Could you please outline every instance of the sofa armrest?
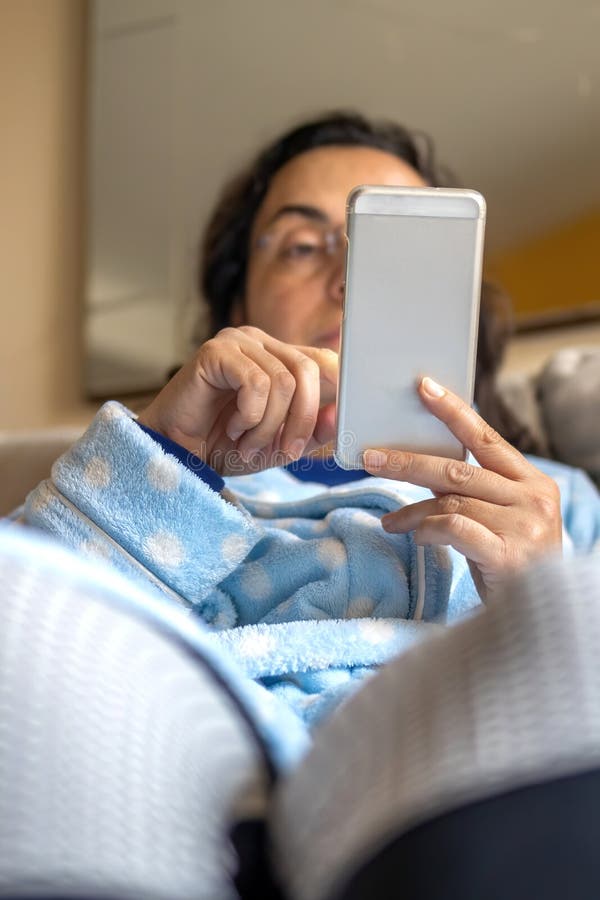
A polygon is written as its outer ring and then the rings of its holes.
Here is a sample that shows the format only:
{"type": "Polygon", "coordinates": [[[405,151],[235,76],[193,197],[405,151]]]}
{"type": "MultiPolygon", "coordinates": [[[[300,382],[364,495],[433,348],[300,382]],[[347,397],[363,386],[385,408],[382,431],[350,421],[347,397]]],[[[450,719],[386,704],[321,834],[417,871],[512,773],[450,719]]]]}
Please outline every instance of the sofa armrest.
{"type": "Polygon", "coordinates": [[[65,427],[25,431],[0,433],[0,516],[6,515],[22,503],[27,495],[40,481],[49,476],[52,462],[79,438],[82,431],[81,427],[65,426],[65,427]]]}

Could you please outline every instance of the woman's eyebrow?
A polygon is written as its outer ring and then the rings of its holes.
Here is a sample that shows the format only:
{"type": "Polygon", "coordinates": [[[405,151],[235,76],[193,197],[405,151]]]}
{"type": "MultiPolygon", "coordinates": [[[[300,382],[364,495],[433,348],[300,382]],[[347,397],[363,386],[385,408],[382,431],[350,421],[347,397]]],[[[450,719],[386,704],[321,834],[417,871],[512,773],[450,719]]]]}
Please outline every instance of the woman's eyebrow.
{"type": "Polygon", "coordinates": [[[267,223],[267,228],[281,218],[287,215],[298,215],[311,220],[326,224],[329,224],[329,217],[320,209],[311,205],[297,204],[282,206],[267,223]]]}

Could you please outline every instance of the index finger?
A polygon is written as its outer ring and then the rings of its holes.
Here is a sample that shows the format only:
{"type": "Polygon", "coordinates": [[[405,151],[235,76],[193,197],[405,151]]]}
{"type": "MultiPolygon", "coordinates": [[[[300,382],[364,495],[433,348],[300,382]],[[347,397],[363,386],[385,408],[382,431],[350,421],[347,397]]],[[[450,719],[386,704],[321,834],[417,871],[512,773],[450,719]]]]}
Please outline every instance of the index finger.
{"type": "Polygon", "coordinates": [[[444,422],[461,443],[470,451],[482,467],[510,479],[521,480],[531,475],[533,467],[520,452],[504,439],[467,404],[456,395],[426,376],[419,385],[419,395],[424,404],[440,421],[444,422]]]}
{"type": "Polygon", "coordinates": [[[275,357],[282,359],[289,357],[290,351],[297,351],[317,363],[319,370],[321,393],[321,406],[328,404],[336,399],[339,362],[339,355],[333,349],[292,344],[278,339],[252,326],[242,326],[238,329],[227,328],[223,331],[239,331],[252,342],[257,343],[275,357]]]}
{"type": "Polygon", "coordinates": [[[397,450],[368,449],[364,455],[364,467],[371,474],[395,480],[404,481],[427,488],[438,494],[458,494],[502,506],[510,505],[514,502],[516,489],[511,481],[497,473],[462,461],[397,450]]]}
{"type": "Polygon", "coordinates": [[[339,360],[338,354],[333,350],[326,348],[319,348],[304,346],[298,346],[297,349],[313,360],[318,364],[320,372],[321,392],[321,405],[335,401],[336,397],[338,376],[339,360]]]}

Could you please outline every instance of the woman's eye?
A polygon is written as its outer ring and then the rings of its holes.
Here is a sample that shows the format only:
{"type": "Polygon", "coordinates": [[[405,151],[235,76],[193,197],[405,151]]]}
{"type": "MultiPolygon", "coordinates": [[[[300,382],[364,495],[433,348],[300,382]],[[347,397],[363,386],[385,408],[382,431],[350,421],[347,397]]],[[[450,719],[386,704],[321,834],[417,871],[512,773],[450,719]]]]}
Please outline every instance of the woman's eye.
{"type": "Polygon", "coordinates": [[[304,242],[305,243],[300,242],[291,245],[283,249],[282,254],[285,259],[298,259],[318,254],[323,249],[321,245],[304,242]]]}

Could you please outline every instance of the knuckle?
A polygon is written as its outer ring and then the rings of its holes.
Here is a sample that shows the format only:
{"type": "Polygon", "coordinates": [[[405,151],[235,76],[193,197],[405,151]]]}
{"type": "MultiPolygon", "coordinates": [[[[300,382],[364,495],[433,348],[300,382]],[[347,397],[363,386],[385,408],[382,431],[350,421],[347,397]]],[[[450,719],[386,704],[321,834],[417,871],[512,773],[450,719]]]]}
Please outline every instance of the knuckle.
{"type": "Polygon", "coordinates": [[[540,472],[535,484],[531,483],[529,490],[531,501],[541,514],[545,514],[554,517],[560,507],[560,490],[553,478],[540,472]]]}
{"type": "Polygon", "coordinates": [[[283,395],[288,396],[294,393],[296,386],[296,380],[290,371],[286,368],[282,366],[275,369],[271,374],[271,381],[273,388],[283,395]]]}
{"type": "Polygon", "coordinates": [[[267,374],[258,368],[253,368],[251,372],[249,373],[247,383],[253,393],[260,395],[264,395],[268,393],[270,386],[270,380],[267,374]]]}
{"type": "Polygon", "coordinates": [[[463,463],[453,461],[448,464],[446,468],[446,477],[448,482],[459,487],[465,487],[472,480],[474,469],[470,466],[463,463]]]}
{"type": "Polygon", "coordinates": [[[258,341],[262,341],[265,337],[265,333],[256,327],[249,325],[241,325],[237,330],[241,332],[251,339],[258,341]]]}
{"type": "Polygon", "coordinates": [[[465,518],[457,512],[452,512],[447,517],[447,526],[449,530],[453,535],[458,536],[464,531],[465,525],[465,518]]]}
{"type": "Polygon", "coordinates": [[[438,502],[440,509],[443,514],[451,515],[460,512],[464,507],[464,499],[458,495],[454,494],[447,494],[439,498],[438,502]]]}
{"type": "Polygon", "coordinates": [[[220,331],[219,334],[209,339],[205,342],[196,350],[195,357],[196,361],[201,359],[211,355],[218,350],[219,344],[219,339],[220,331]]]}
{"type": "Polygon", "coordinates": [[[298,359],[297,366],[298,370],[304,373],[311,378],[318,378],[320,371],[318,364],[314,360],[307,356],[302,356],[298,359]]]}
{"type": "Polygon", "coordinates": [[[545,488],[548,496],[555,504],[559,505],[561,498],[560,490],[557,483],[551,478],[545,475],[544,480],[545,488]]]}
{"type": "Polygon", "coordinates": [[[240,330],[231,326],[227,326],[222,329],[212,338],[207,341],[204,346],[211,345],[213,346],[218,345],[218,340],[230,340],[234,339],[238,336],[237,332],[240,330]]]}
{"type": "Polygon", "coordinates": [[[528,523],[528,533],[529,543],[536,545],[536,544],[544,542],[547,536],[548,532],[546,523],[538,519],[534,519],[528,523]]]}
{"type": "Polygon", "coordinates": [[[481,422],[478,428],[478,432],[476,438],[479,444],[485,446],[492,446],[498,442],[499,436],[497,432],[486,422],[481,422]]]}
{"type": "Polygon", "coordinates": [[[223,358],[227,356],[224,346],[224,342],[217,335],[203,343],[195,352],[190,362],[191,367],[196,376],[205,374],[211,367],[218,366],[223,358]]]}
{"type": "Polygon", "coordinates": [[[560,494],[557,486],[553,483],[544,490],[534,493],[532,497],[532,503],[540,518],[545,521],[556,518],[560,507],[560,494]]]}

